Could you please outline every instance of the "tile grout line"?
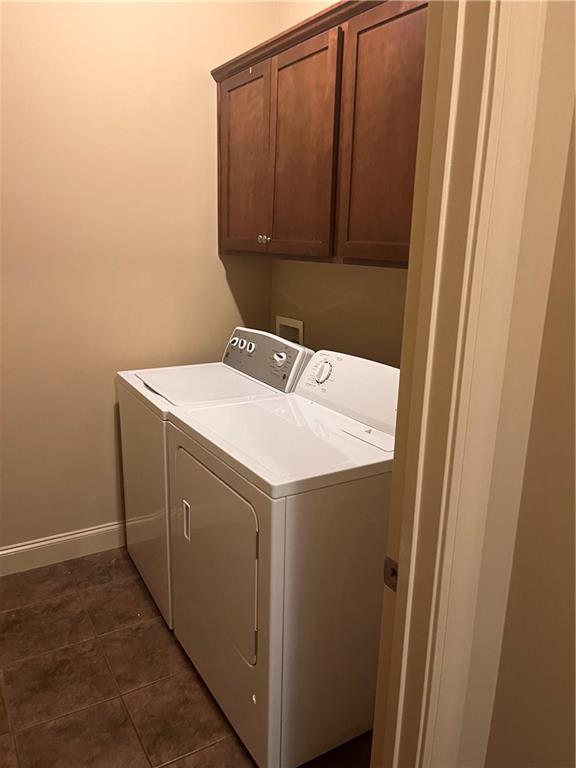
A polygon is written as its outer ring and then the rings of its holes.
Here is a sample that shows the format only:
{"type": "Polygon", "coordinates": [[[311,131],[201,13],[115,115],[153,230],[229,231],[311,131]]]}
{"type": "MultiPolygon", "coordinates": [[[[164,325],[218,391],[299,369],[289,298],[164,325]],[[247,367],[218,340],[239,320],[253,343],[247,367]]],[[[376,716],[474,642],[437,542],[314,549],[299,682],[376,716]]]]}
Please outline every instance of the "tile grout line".
{"type": "Polygon", "coordinates": [[[148,762],[151,767],[154,768],[152,761],[146,749],[142,740],[139,732],[136,726],[124,699],[122,695],[120,697],[121,706],[122,706],[129,721],[132,727],[145,758],[148,762]]]}
{"type": "Polygon", "coordinates": [[[122,697],[130,695],[138,691],[141,691],[156,684],[160,682],[164,682],[180,674],[186,670],[177,670],[156,680],[150,681],[143,684],[137,687],[138,688],[131,689],[120,694],[122,697]]]}
{"type": "Polygon", "coordinates": [[[8,706],[8,702],[6,694],[6,688],[4,674],[4,667],[0,671],[0,696],[4,702],[4,706],[8,723],[8,733],[13,733],[12,720],[8,706]]]}
{"type": "MultiPolygon", "coordinates": [[[[116,691],[116,695],[99,700],[57,716],[45,719],[20,729],[16,729],[12,724],[7,697],[4,696],[11,734],[21,733],[40,725],[44,725],[48,723],[112,700],[121,699],[123,695],[128,694],[170,678],[179,673],[179,670],[124,692],[120,688],[100,639],[132,627],[157,620],[159,618],[147,619],[127,625],[117,630],[101,635],[97,634],[89,612],[82,601],[82,610],[86,617],[93,632],[93,636],[76,642],[56,647],[38,654],[27,656],[12,662],[2,669],[2,673],[11,667],[50,655],[65,650],[88,643],[93,643],[97,648],[109,672],[116,691]]],[[[5,691],[5,682],[1,689],[5,691]]]]}
{"type": "MultiPolygon", "coordinates": [[[[180,760],[209,748],[214,746],[219,743],[233,737],[235,733],[227,718],[222,712],[223,717],[230,727],[231,733],[224,736],[189,752],[184,753],[166,762],[161,763],[156,766],[154,766],[150,757],[142,742],[137,728],[132,718],[128,707],[125,701],[125,696],[137,691],[139,691],[170,679],[182,674],[183,670],[178,670],[158,680],[147,683],[137,688],[121,694],[121,699],[128,716],[136,732],[143,749],[152,767],[153,768],[164,768],[171,765],[180,760]]],[[[190,665],[196,674],[198,674],[190,661],[190,665]]],[[[205,686],[200,677],[201,686],[205,686]]]]}
{"type": "Polygon", "coordinates": [[[175,676],[181,672],[181,670],[177,670],[154,680],[143,683],[133,688],[131,688],[125,691],[121,691],[120,695],[123,697],[144,689],[153,685],[157,683],[164,682],[169,679],[175,676]]]}
{"type": "Polygon", "coordinates": [[[40,658],[47,655],[71,648],[75,646],[90,642],[94,642],[97,638],[95,635],[75,642],[55,647],[51,649],[27,656],[25,656],[10,662],[1,669],[5,671],[21,663],[29,662],[34,659],[40,658]]]}
{"type": "MultiPolygon", "coordinates": [[[[168,629],[161,615],[147,619],[143,619],[137,622],[126,625],[114,630],[94,636],[105,658],[118,689],[120,697],[128,695],[160,682],[162,682],[182,672],[181,668],[153,680],[142,683],[126,690],[122,690],[119,685],[108,659],[105,648],[103,646],[102,641],[107,638],[113,635],[141,625],[151,624],[155,622],[161,621],[163,626],[168,629]]],[[[185,657],[186,663],[191,665],[191,662],[185,657]]]]}
{"type": "Polygon", "coordinates": [[[162,616],[157,616],[147,619],[136,620],[116,629],[104,633],[98,634],[83,599],[83,594],[89,589],[108,586],[114,583],[121,583],[133,579],[139,579],[139,577],[129,577],[124,579],[112,580],[104,584],[85,588],[77,589],[57,598],[51,598],[43,601],[39,601],[16,608],[0,611],[0,617],[4,614],[18,611],[44,604],[61,600],[77,598],[81,604],[82,610],[87,617],[93,632],[93,636],[59,646],[43,651],[18,658],[10,661],[1,668],[3,670],[18,663],[30,660],[47,654],[92,640],[96,640],[102,636],[107,636],[142,623],[154,621],[162,616]]]}
{"type": "Polygon", "coordinates": [[[94,635],[97,638],[105,637],[120,631],[133,628],[142,624],[150,619],[137,619],[135,620],[123,625],[117,629],[106,632],[104,633],[94,635]]]}
{"type": "MultiPolygon", "coordinates": [[[[1,673],[2,687],[2,692],[8,723],[10,736],[11,736],[18,768],[22,767],[22,760],[19,747],[18,738],[18,733],[24,733],[29,729],[16,730],[11,713],[9,701],[6,692],[6,688],[4,674],[6,667],[2,667],[1,673]]],[[[30,603],[0,612],[0,615],[21,610],[28,607],[58,600],[66,599],[68,597],[73,597],[78,591],[76,587],[69,592],[58,597],[30,603]]],[[[55,648],[40,654],[32,655],[13,661],[8,667],[59,650],[71,647],[91,640],[94,638],[87,638],[87,639],[55,648]]],[[[32,728],[40,724],[36,723],[28,728],[32,728]]],[[[85,612],[83,604],[82,611],[85,612]]],[[[49,720],[44,722],[52,722],[49,720]]]]}
{"type": "Polygon", "coordinates": [[[18,768],[22,765],[22,761],[20,755],[20,754],[17,737],[17,732],[12,732],[14,733],[11,733],[14,750],[16,755],[16,759],[18,768]]]}
{"type": "MultiPolygon", "coordinates": [[[[188,660],[190,667],[194,672],[198,679],[202,688],[208,695],[218,710],[222,718],[229,727],[230,733],[223,736],[199,747],[153,767],[154,768],[167,768],[180,760],[208,749],[231,738],[238,738],[233,727],[218,703],[202,679],[194,666],[190,660],[188,660]]],[[[137,688],[122,694],[121,697],[127,709],[128,709],[124,701],[125,696],[134,692],[139,691],[177,676],[186,670],[180,669],[167,676],[155,681],[147,683],[137,688]]]]}
{"type": "MultiPolygon", "coordinates": [[[[115,701],[119,701],[126,713],[133,728],[147,760],[148,756],[141,741],[137,730],[124,703],[121,692],[114,674],[110,666],[104,650],[99,641],[99,636],[95,635],[95,637],[81,642],[57,648],[38,655],[42,656],[52,652],[79,645],[84,642],[95,642],[110,674],[116,691],[116,695],[88,704],[57,716],[40,721],[20,729],[16,729],[12,727],[12,720],[7,706],[7,714],[11,728],[10,733],[14,740],[17,747],[16,734],[23,734],[39,726],[48,724],[64,718],[96,707],[104,703],[115,701]]],[[[93,627],[90,617],[88,616],[91,626],[93,627]]],[[[27,657],[29,659],[38,657],[27,657]]]]}
{"type": "MultiPolygon", "coordinates": [[[[98,706],[104,703],[117,700],[121,702],[121,706],[126,710],[118,684],[100,640],[100,636],[105,636],[138,624],[154,620],[158,618],[146,619],[125,626],[99,636],[97,632],[84,599],[84,594],[90,589],[106,587],[112,584],[118,584],[131,580],[141,580],[137,573],[127,577],[113,578],[101,584],[84,587],[76,586],[68,592],[63,595],[29,603],[0,612],[0,616],[35,606],[67,599],[77,598],[82,612],[86,618],[93,635],[87,638],[14,660],[0,670],[0,674],[2,678],[2,689],[9,729],[8,733],[12,738],[19,766],[21,763],[16,735],[25,733],[35,728],[98,706]],[[116,691],[116,695],[86,705],[54,717],[45,719],[22,728],[16,729],[11,715],[7,696],[5,695],[4,670],[10,667],[91,642],[95,645],[103,660],[109,672],[114,687],[116,691]]],[[[129,718],[146,758],[148,758],[132,720],[129,718]]]]}
{"type": "Polygon", "coordinates": [[[117,580],[112,580],[104,584],[82,589],[78,591],[78,596],[83,608],[87,615],[94,632],[96,640],[101,637],[107,636],[149,621],[152,621],[162,616],[160,614],[146,619],[139,618],[122,625],[122,626],[104,632],[98,633],[90,615],[89,608],[87,608],[84,600],[86,592],[92,589],[107,587],[116,584],[132,581],[139,582],[148,593],[146,586],[140,576],[138,574],[130,577],[117,580]]]}
{"type": "MultiPolygon", "coordinates": [[[[73,587],[56,597],[49,597],[37,600],[32,600],[7,609],[0,610],[0,616],[7,613],[58,600],[95,588],[107,586],[113,583],[119,583],[133,579],[142,579],[136,571],[135,573],[128,576],[124,576],[117,578],[113,578],[108,581],[101,584],[93,584],[85,586],[80,586],[75,582],[73,587]]],[[[0,582],[6,578],[33,571],[38,569],[29,569],[29,571],[24,571],[18,572],[4,576],[0,576],[0,582]]],[[[67,561],[62,561],[62,563],[55,563],[51,565],[59,565],[67,561]]],[[[51,566],[42,566],[39,568],[49,567],[51,566]]],[[[76,558],[80,560],[84,558],[76,558]]],[[[85,556],[90,558],[90,555],[85,556]]]]}
{"type": "Polygon", "coordinates": [[[56,597],[50,597],[38,600],[34,600],[13,606],[10,608],[0,610],[0,617],[5,614],[30,608],[47,603],[65,599],[77,594],[79,590],[74,588],[69,591],[66,591],[56,597]]]}
{"type": "Polygon", "coordinates": [[[6,609],[0,611],[0,618],[6,614],[25,610],[50,603],[53,603],[67,599],[78,595],[79,591],[75,589],[57,597],[53,597],[35,601],[14,607],[6,609]]]}
{"type": "Polygon", "coordinates": [[[201,746],[196,749],[179,756],[166,762],[160,764],[157,768],[168,768],[172,765],[181,760],[209,749],[229,739],[237,738],[234,732],[207,744],[201,746]]]}
{"type": "MultiPolygon", "coordinates": [[[[17,746],[16,735],[24,733],[42,725],[46,725],[50,723],[68,716],[82,712],[110,701],[120,699],[120,695],[116,681],[113,675],[111,675],[112,679],[117,695],[100,700],[78,708],[57,716],[40,721],[18,730],[14,729],[14,741],[17,746]]],[[[20,661],[26,661],[37,658],[89,642],[94,643],[102,656],[104,655],[100,645],[90,616],[80,596],[78,595],[82,610],[86,617],[93,633],[93,637],[77,642],[58,647],[34,656],[26,657],[20,661]]],[[[104,656],[105,664],[106,660],[104,656]]]]}
{"type": "Polygon", "coordinates": [[[77,588],[77,593],[81,595],[91,590],[101,589],[131,581],[137,581],[144,584],[143,580],[138,573],[120,578],[112,579],[106,582],[99,584],[94,584],[77,588]]]}
{"type": "MultiPolygon", "coordinates": [[[[114,682],[115,687],[119,694],[118,698],[127,718],[134,732],[143,754],[149,765],[152,766],[152,762],[144,745],[138,731],[125,702],[116,678],[111,666],[105,650],[99,637],[104,637],[106,633],[100,636],[96,635],[96,641],[101,654],[103,657],[114,682]]],[[[85,608],[89,620],[94,631],[95,631],[95,628],[88,610],[85,608]]]]}
{"type": "MultiPolygon", "coordinates": [[[[96,636],[99,638],[106,638],[112,635],[117,634],[133,626],[133,624],[128,624],[116,629],[111,630],[96,636]]],[[[165,627],[166,625],[164,620],[161,615],[147,619],[143,619],[137,623],[144,624],[155,622],[161,619],[165,627]]]]}
{"type": "MultiPolygon", "coordinates": [[[[155,768],[140,736],[125,700],[125,696],[182,674],[184,667],[169,674],[126,691],[122,692],[105,650],[104,639],[117,633],[131,629],[137,626],[150,624],[163,618],[159,615],[148,618],[140,618],[118,628],[98,634],[88,607],[86,601],[88,591],[133,581],[142,582],[138,574],[117,578],[113,578],[101,584],[94,584],[82,587],[77,584],[62,595],[29,602],[0,612],[0,616],[47,603],[77,599],[82,613],[85,617],[92,633],[90,637],[17,659],[9,663],[8,668],[67,649],[89,643],[93,643],[102,658],[112,680],[117,695],[108,697],[54,717],[30,725],[16,731],[10,712],[7,699],[5,695],[9,733],[13,741],[17,762],[21,766],[21,760],[18,748],[17,734],[25,734],[31,730],[97,707],[108,702],[118,701],[132,727],[147,763],[155,768]]],[[[177,761],[210,748],[233,737],[231,733],[166,762],[159,764],[158,768],[171,765],[177,761]]],[[[0,669],[0,675],[3,683],[3,673],[0,669]]],[[[5,690],[4,684],[1,690],[5,690]]]]}
{"type": "Polygon", "coordinates": [[[95,642],[99,652],[110,675],[119,698],[121,693],[115,676],[110,665],[104,649],[101,644],[91,617],[89,611],[81,599],[83,609],[87,617],[95,637],[95,642]]]}
{"type": "Polygon", "coordinates": [[[4,672],[3,668],[0,672],[0,694],[3,698],[9,730],[8,733],[12,739],[12,742],[16,756],[17,766],[20,768],[21,763],[15,729],[14,729],[5,688],[4,672]]]}
{"type": "Polygon", "coordinates": [[[139,733],[127,707],[125,702],[117,680],[110,663],[105,650],[99,638],[103,636],[97,636],[97,642],[100,652],[103,657],[114,682],[114,684],[118,692],[120,704],[135,734],[145,759],[147,760],[150,766],[152,765],[151,761],[145,748],[139,733]]]}
{"type": "Polygon", "coordinates": [[[114,701],[119,700],[120,696],[111,696],[95,702],[91,702],[91,703],[68,712],[58,715],[58,716],[45,719],[14,731],[14,736],[21,734],[25,734],[30,731],[40,726],[44,726],[62,719],[96,707],[102,704],[114,701]]]}

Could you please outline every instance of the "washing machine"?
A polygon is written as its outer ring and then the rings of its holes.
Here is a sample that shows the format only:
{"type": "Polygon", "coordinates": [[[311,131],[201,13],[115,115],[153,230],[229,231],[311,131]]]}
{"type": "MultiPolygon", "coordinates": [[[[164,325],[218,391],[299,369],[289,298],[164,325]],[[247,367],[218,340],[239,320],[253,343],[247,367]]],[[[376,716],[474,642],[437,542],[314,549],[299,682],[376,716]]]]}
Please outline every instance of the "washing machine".
{"type": "Polygon", "coordinates": [[[170,409],[176,407],[207,408],[218,403],[230,403],[277,396],[293,389],[297,380],[312,352],[301,346],[263,331],[237,327],[226,345],[221,362],[144,370],[118,372],[116,379],[120,418],[127,549],[168,625],[172,628],[172,608],[168,498],[169,494],[166,427],[170,409]]]}
{"type": "Polygon", "coordinates": [[[260,768],[294,768],[371,728],[374,706],[390,483],[393,457],[399,370],[385,365],[329,351],[320,351],[311,358],[292,395],[192,411],[180,407],[172,411],[168,428],[168,448],[171,484],[171,528],[174,583],[174,632],[183,647],[260,768]]]}

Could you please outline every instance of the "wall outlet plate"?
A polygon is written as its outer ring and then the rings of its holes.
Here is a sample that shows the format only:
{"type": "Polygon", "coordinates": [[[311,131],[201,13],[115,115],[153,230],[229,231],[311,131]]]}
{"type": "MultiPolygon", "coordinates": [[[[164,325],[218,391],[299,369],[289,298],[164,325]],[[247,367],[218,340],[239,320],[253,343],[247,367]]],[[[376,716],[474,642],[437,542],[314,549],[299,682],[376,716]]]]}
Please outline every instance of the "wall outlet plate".
{"type": "Polygon", "coordinates": [[[279,336],[293,342],[303,345],[304,334],[303,321],[277,315],[275,333],[279,336]]]}

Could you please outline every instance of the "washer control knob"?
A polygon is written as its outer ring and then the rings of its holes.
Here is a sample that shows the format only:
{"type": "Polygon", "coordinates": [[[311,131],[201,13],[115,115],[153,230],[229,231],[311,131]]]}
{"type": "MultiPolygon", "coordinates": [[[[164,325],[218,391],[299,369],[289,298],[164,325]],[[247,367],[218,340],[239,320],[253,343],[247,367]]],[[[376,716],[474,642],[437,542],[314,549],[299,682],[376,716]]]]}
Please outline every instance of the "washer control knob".
{"type": "Polygon", "coordinates": [[[323,384],[329,379],[332,372],[332,364],[327,361],[323,361],[320,365],[316,374],[316,380],[318,384],[323,384]]]}
{"type": "Polygon", "coordinates": [[[238,344],[239,349],[243,349],[246,348],[247,344],[247,343],[246,339],[240,338],[238,344]]]}
{"type": "Polygon", "coordinates": [[[255,351],[256,347],[256,346],[255,342],[251,341],[250,340],[247,344],[246,348],[248,353],[252,353],[255,351]]]}
{"type": "Polygon", "coordinates": [[[287,356],[286,352],[274,352],[273,357],[276,366],[281,367],[284,363],[286,360],[287,356]]]}
{"type": "Polygon", "coordinates": [[[233,337],[230,341],[230,345],[231,347],[235,347],[238,346],[239,340],[239,338],[237,337],[233,337]]]}

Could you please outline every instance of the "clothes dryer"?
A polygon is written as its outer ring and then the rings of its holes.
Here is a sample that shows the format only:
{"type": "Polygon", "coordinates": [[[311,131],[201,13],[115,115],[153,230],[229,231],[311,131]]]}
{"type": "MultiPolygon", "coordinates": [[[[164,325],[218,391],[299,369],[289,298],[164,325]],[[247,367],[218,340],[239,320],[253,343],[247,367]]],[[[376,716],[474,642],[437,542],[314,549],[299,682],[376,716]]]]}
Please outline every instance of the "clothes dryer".
{"type": "Polygon", "coordinates": [[[260,768],[294,768],[371,728],[374,706],[390,482],[393,456],[399,371],[393,367],[324,350],[311,358],[292,395],[197,410],[173,409],[168,428],[168,449],[170,470],[175,634],[260,768]]]}
{"type": "Polygon", "coordinates": [[[303,347],[264,331],[237,327],[229,339],[220,362],[132,371],[118,372],[116,379],[120,417],[127,549],[168,625],[172,627],[171,571],[168,502],[169,494],[166,427],[170,409],[177,407],[208,408],[218,403],[230,403],[274,397],[292,390],[312,352],[303,347]]]}

